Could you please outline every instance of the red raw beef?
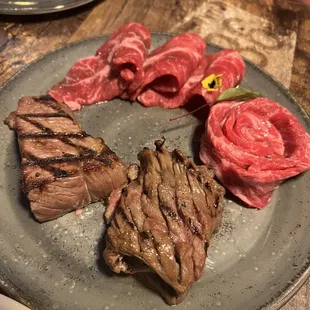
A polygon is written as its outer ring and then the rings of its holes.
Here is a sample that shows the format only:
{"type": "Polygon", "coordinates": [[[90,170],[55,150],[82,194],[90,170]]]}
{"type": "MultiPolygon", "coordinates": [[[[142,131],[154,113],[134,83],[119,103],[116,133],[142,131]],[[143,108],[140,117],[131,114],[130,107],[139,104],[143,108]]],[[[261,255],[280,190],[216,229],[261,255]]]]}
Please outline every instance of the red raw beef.
{"type": "Polygon", "coordinates": [[[164,97],[171,97],[178,94],[182,88],[189,79],[203,57],[206,47],[205,43],[201,37],[192,33],[186,33],[174,37],[162,46],[154,50],[148,57],[144,63],[144,67],[145,77],[143,83],[135,93],[129,94],[129,98],[132,100],[138,99],[143,105],[150,106],[159,105],[165,107],[163,102],[158,102],[159,98],[164,97]]]}
{"type": "Polygon", "coordinates": [[[97,54],[111,62],[114,69],[119,72],[124,81],[127,82],[126,92],[133,92],[143,83],[144,75],[143,64],[147,56],[147,52],[151,44],[151,35],[149,30],[141,24],[135,23],[130,23],[121,27],[111,35],[107,43],[103,45],[97,50],[97,54]]]}
{"type": "Polygon", "coordinates": [[[206,130],[201,141],[200,158],[205,164],[213,166],[220,181],[235,195],[252,207],[262,208],[270,201],[273,190],[284,180],[310,169],[310,137],[295,117],[286,109],[274,101],[264,98],[260,98],[244,102],[222,102],[212,106],[206,125],[206,130]]]}
{"type": "Polygon", "coordinates": [[[111,99],[122,94],[127,87],[131,91],[135,91],[141,84],[144,78],[143,64],[150,46],[151,37],[148,29],[142,25],[135,23],[131,23],[122,26],[112,34],[109,38],[98,50],[96,56],[92,56],[79,60],[69,71],[65,79],[59,84],[54,86],[48,93],[57,101],[66,103],[72,110],[80,109],[82,105],[86,105],[111,99]]]}
{"type": "Polygon", "coordinates": [[[208,60],[207,57],[203,57],[198,65],[189,78],[178,92],[169,93],[169,92],[163,93],[165,92],[157,92],[150,88],[143,92],[142,97],[143,95],[143,102],[148,106],[157,106],[168,109],[171,109],[179,107],[185,104],[189,98],[193,89],[202,79],[205,71],[208,64],[208,60]]]}
{"type": "Polygon", "coordinates": [[[199,95],[203,97],[206,102],[211,106],[215,103],[218,96],[225,90],[236,86],[240,83],[244,76],[245,72],[245,64],[240,54],[236,50],[227,49],[207,56],[209,59],[209,65],[203,76],[207,77],[212,74],[221,75],[222,83],[221,87],[214,91],[209,91],[203,87],[200,83],[195,87],[191,94],[193,96],[199,95]]]}

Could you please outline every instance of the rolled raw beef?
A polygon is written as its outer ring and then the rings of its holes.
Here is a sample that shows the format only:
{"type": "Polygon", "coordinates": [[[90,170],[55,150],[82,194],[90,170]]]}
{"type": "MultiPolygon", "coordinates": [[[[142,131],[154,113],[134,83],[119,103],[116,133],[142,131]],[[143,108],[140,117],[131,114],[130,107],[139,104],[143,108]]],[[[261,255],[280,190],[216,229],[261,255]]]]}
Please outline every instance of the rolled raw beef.
{"type": "MultiPolygon", "coordinates": [[[[197,68],[204,55],[206,47],[205,43],[201,37],[192,33],[186,33],[174,37],[162,46],[154,50],[149,56],[144,63],[145,78],[138,90],[128,96],[132,100],[138,99],[144,106],[157,106],[166,107],[165,104],[168,100],[167,99],[178,96],[183,86],[185,86],[182,96],[186,93],[186,89],[191,88],[193,83],[196,83],[197,78],[193,74],[197,68]]],[[[169,102],[167,108],[174,107],[173,103],[171,107],[169,102]]],[[[199,81],[201,73],[198,72],[199,81]]]]}
{"type": "Polygon", "coordinates": [[[80,109],[82,105],[87,105],[111,99],[122,94],[127,87],[131,91],[137,90],[144,78],[143,64],[150,46],[151,37],[148,29],[141,24],[131,23],[122,26],[112,34],[108,40],[99,48],[96,55],[84,58],[78,61],[69,71],[63,81],[53,87],[48,94],[58,101],[66,103],[72,110],[76,110],[80,109]]]}
{"type": "MultiPolygon", "coordinates": [[[[141,90],[146,82],[143,83],[138,92],[141,91],[138,99],[144,106],[159,106],[165,108],[176,108],[186,104],[190,105],[194,103],[197,107],[196,101],[197,95],[204,100],[199,100],[199,104],[207,103],[211,106],[215,103],[218,96],[225,90],[238,85],[244,77],[245,71],[245,65],[243,59],[237,51],[231,50],[224,50],[217,53],[211,54],[202,58],[195,69],[190,75],[187,80],[179,90],[177,86],[173,89],[169,89],[170,85],[176,85],[177,78],[182,78],[187,75],[181,73],[185,71],[178,70],[173,74],[164,76],[160,71],[166,70],[166,62],[170,60],[163,60],[158,65],[155,61],[150,63],[146,76],[155,76],[156,80],[148,84],[145,88],[141,90]],[[156,68],[152,71],[152,65],[156,68]],[[215,81],[219,81],[218,85],[215,81]]],[[[182,57],[175,59],[176,63],[182,62],[182,57]]],[[[161,47],[158,53],[165,49],[161,47]]],[[[172,50],[173,45],[171,44],[170,48],[172,50]]],[[[135,97],[130,98],[135,100],[135,97]]],[[[151,55],[148,60],[152,58],[151,55]]]]}
{"type": "Polygon", "coordinates": [[[164,93],[160,93],[150,88],[143,93],[143,102],[150,106],[159,106],[163,108],[170,109],[176,108],[184,105],[191,96],[191,92],[195,87],[202,79],[205,71],[208,64],[208,57],[203,57],[198,65],[189,78],[178,92],[164,93]]]}
{"type": "Polygon", "coordinates": [[[310,169],[310,139],[309,135],[295,117],[286,109],[279,104],[266,98],[259,98],[244,102],[222,102],[212,106],[206,125],[206,130],[201,141],[200,158],[206,164],[214,167],[218,178],[231,192],[252,207],[263,208],[270,200],[274,189],[284,180],[310,169]]]}
{"type": "Polygon", "coordinates": [[[201,96],[208,105],[211,106],[215,103],[217,98],[224,90],[237,86],[242,80],[244,76],[245,72],[245,64],[240,54],[236,50],[227,49],[207,56],[208,60],[208,65],[206,70],[204,74],[204,78],[206,78],[206,83],[198,83],[194,89],[192,90],[190,98],[194,96],[201,96]],[[220,82],[217,84],[212,76],[214,77],[218,77],[220,82]],[[207,79],[209,76],[210,80],[208,82],[207,79]]]}

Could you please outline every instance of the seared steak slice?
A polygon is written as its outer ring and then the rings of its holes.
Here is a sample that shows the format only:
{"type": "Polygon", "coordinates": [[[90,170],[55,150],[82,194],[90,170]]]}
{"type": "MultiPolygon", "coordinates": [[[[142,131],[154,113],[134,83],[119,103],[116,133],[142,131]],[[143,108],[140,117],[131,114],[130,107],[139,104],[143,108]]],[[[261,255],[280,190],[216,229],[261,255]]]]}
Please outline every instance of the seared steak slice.
{"type": "Polygon", "coordinates": [[[72,210],[79,209],[92,202],[105,198],[115,189],[120,187],[127,181],[125,168],[114,153],[105,144],[101,138],[94,138],[83,131],[71,110],[65,105],[58,103],[48,96],[40,97],[25,97],[20,100],[16,111],[11,113],[6,121],[9,127],[15,130],[17,135],[22,159],[21,168],[21,188],[30,201],[30,206],[35,218],[42,222],[54,219],[72,210]]]}
{"type": "Polygon", "coordinates": [[[205,267],[206,253],[213,232],[220,224],[222,215],[224,188],[213,179],[213,171],[206,166],[197,166],[178,149],[169,154],[162,141],[156,141],[156,151],[145,148],[138,155],[140,166],[138,177],[133,180],[120,191],[118,199],[114,196],[109,211],[109,218],[111,214],[111,208],[115,208],[113,217],[107,232],[107,246],[104,252],[104,259],[111,269],[117,273],[122,272],[132,274],[142,271],[152,270],[156,272],[149,274],[148,278],[169,304],[175,304],[181,301],[185,296],[192,283],[200,278],[205,267]]]}

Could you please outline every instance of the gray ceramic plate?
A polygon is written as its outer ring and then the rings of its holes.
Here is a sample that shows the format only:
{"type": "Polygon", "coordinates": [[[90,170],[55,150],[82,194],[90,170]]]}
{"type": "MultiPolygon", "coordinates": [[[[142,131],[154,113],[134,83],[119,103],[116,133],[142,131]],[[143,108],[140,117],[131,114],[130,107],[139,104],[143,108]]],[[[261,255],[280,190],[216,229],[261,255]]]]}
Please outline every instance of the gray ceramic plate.
{"type": "MultiPolygon", "coordinates": [[[[79,217],[74,212],[49,223],[39,224],[31,216],[26,202],[19,191],[19,156],[15,135],[1,122],[0,162],[3,170],[0,177],[1,203],[0,232],[0,279],[2,287],[17,299],[33,309],[61,310],[144,309],[170,309],[157,294],[150,291],[132,277],[111,275],[105,268],[101,256],[105,228],[102,218],[104,206],[99,203],[86,207],[79,217]]],[[[261,211],[244,208],[227,199],[223,224],[220,231],[214,238],[209,251],[207,272],[191,289],[186,300],[176,309],[212,309],[231,310],[278,309],[302,285],[309,273],[310,236],[309,216],[309,184],[310,174],[306,173],[286,182],[275,192],[271,204],[261,211]]],[[[132,104],[116,99],[110,102],[84,108],[78,115],[86,131],[104,138],[109,146],[126,162],[136,161],[136,154],[145,145],[151,147],[155,139],[165,136],[170,149],[180,148],[190,155],[196,156],[203,127],[193,116],[169,123],[169,118],[181,114],[181,110],[168,111],[157,108],[144,108],[138,104],[132,104]]],[[[84,56],[92,54],[105,38],[97,38],[74,44],[43,57],[14,76],[0,91],[0,109],[3,120],[15,108],[20,96],[43,94],[55,83],[64,77],[66,72],[75,61],[84,56]]],[[[309,129],[309,120],[288,92],[278,83],[252,64],[247,61],[247,72],[243,84],[282,104],[296,115],[305,128],[309,129]]],[[[167,35],[153,34],[153,48],[167,40],[167,35]]],[[[220,49],[209,44],[209,53],[220,49]]]]}
{"type": "Polygon", "coordinates": [[[56,12],[71,9],[83,5],[90,2],[92,2],[95,0],[46,0],[24,1],[8,1],[0,0],[0,14],[19,15],[41,14],[46,13],[56,12]]]}

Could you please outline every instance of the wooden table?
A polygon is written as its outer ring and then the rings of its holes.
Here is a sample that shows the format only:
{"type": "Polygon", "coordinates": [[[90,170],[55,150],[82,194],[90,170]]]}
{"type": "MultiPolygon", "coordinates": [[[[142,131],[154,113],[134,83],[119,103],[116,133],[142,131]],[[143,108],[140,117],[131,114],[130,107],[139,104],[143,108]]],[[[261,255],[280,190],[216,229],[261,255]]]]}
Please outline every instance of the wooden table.
{"type": "MultiPolygon", "coordinates": [[[[0,86],[21,68],[38,57],[70,42],[93,36],[109,33],[122,24],[133,21],[145,24],[151,31],[170,32],[177,32],[193,31],[198,33],[208,41],[227,47],[238,49],[242,55],[252,60],[274,76],[290,89],[310,116],[310,89],[309,85],[310,75],[310,7],[297,0],[226,0],[222,1],[186,0],[107,0],[98,2],[70,11],[47,15],[22,17],[0,15],[0,86]]],[[[310,310],[310,280],[308,280],[298,293],[284,306],[282,310],[310,310]]]]}

